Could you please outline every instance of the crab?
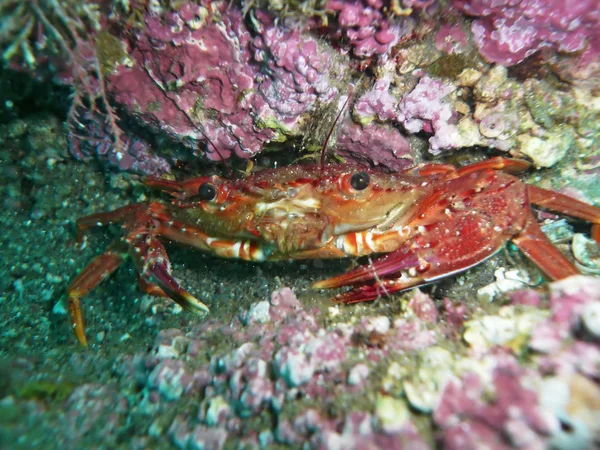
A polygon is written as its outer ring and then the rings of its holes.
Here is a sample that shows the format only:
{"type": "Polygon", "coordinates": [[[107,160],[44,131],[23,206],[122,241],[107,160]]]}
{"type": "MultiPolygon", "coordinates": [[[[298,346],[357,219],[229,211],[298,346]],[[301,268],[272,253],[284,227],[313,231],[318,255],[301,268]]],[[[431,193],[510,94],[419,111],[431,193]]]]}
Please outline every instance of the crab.
{"type": "Polygon", "coordinates": [[[136,266],[142,287],[148,293],[169,297],[187,310],[206,313],[210,310],[204,303],[182,288],[172,275],[172,266],[162,241],[175,241],[226,258],[237,258],[250,261],[278,261],[296,259],[344,258],[374,255],[375,259],[369,264],[314,284],[314,288],[327,289],[351,286],[350,290],[336,295],[333,300],[345,303],[368,301],[429,283],[464,271],[482,262],[511,241],[553,281],[578,274],[578,268],[543,234],[531,209],[532,205],[591,222],[593,238],[600,243],[600,208],[556,192],[523,183],[515,175],[529,168],[529,163],[516,159],[494,158],[459,168],[445,164],[424,164],[396,173],[344,164],[316,165],[298,165],[261,171],[239,180],[227,180],[217,176],[203,176],[180,182],[153,178],[145,179],[145,185],[165,191],[171,198],[168,202],[139,203],[82,218],[77,221],[78,236],[91,227],[120,223],[124,231],[103,254],[99,255],[73,280],[68,289],[68,305],[76,339],[87,346],[80,303],[82,298],[130,257],[136,266]]]}

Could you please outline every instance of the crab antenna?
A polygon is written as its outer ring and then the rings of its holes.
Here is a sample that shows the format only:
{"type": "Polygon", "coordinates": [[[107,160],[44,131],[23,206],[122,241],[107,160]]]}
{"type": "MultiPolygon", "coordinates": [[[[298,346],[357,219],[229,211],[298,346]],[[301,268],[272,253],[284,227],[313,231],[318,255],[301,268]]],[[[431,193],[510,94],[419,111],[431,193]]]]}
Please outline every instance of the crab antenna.
{"type": "Polygon", "coordinates": [[[324,171],[325,161],[326,149],[328,145],[329,141],[334,129],[346,106],[351,96],[351,92],[347,97],[345,101],[337,115],[329,131],[322,147],[320,164],[321,170],[321,175],[324,171]]]}

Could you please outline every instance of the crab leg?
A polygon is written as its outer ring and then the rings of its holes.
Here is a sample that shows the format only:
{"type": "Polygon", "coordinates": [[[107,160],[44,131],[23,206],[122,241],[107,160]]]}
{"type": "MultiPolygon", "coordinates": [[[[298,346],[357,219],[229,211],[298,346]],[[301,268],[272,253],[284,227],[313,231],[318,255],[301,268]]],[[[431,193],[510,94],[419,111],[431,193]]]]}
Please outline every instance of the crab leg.
{"type": "Polygon", "coordinates": [[[68,307],[71,317],[72,324],[77,340],[83,345],[87,346],[87,340],[85,334],[80,304],[80,299],[99,284],[119,267],[124,260],[127,253],[127,247],[122,240],[118,240],[113,243],[106,252],[96,257],[92,261],[71,283],[68,289],[68,307]]]}
{"type": "Polygon", "coordinates": [[[415,172],[422,176],[428,176],[440,174],[452,174],[452,177],[457,177],[472,173],[479,172],[485,169],[500,170],[507,173],[517,174],[525,171],[532,165],[525,160],[496,157],[487,160],[471,164],[457,169],[455,166],[447,164],[427,164],[417,167],[415,172]]]}
{"type": "Polygon", "coordinates": [[[147,208],[147,204],[142,203],[132,205],[128,205],[109,212],[103,212],[89,215],[78,219],[76,223],[77,233],[77,241],[81,243],[82,234],[88,229],[95,227],[103,226],[126,221],[131,215],[131,214],[147,208]]]}
{"type": "Polygon", "coordinates": [[[236,258],[249,261],[266,261],[268,252],[264,251],[263,246],[252,240],[248,239],[237,239],[213,238],[199,229],[194,227],[185,225],[175,221],[166,222],[160,223],[157,228],[157,234],[168,239],[206,251],[211,252],[223,258],[236,258]]]}
{"type": "MultiPolygon", "coordinates": [[[[336,302],[341,302],[348,304],[374,300],[380,297],[412,288],[419,287],[433,282],[439,279],[465,271],[475,266],[485,259],[493,255],[499,249],[483,249],[477,256],[477,258],[460,258],[459,265],[450,261],[443,263],[433,263],[423,262],[418,266],[414,266],[407,270],[395,271],[396,276],[385,278],[378,272],[371,271],[371,280],[375,280],[371,284],[356,287],[349,291],[339,294],[332,299],[336,302]]],[[[398,252],[393,252],[391,255],[398,252]]]]}
{"type": "Polygon", "coordinates": [[[496,157],[487,160],[471,164],[460,168],[456,170],[457,175],[461,176],[472,173],[481,171],[487,169],[500,170],[500,171],[512,174],[518,174],[525,171],[531,167],[530,163],[521,159],[512,159],[500,157],[496,157]]]}
{"type": "Polygon", "coordinates": [[[90,215],[77,220],[78,241],[86,229],[125,221],[124,227],[128,229],[128,237],[113,242],[107,251],[93,260],[73,281],[68,288],[68,307],[77,341],[87,346],[80,303],[80,299],[116,270],[129,254],[134,261],[141,278],[141,284],[145,291],[170,297],[184,308],[196,312],[208,312],[208,307],[180,287],[171,275],[172,269],[164,247],[155,235],[154,223],[163,208],[159,203],[128,205],[111,212],[90,215]],[[146,214],[145,211],[152,211],[153,214],[146,214]]]}
{"type": "Polygon", "coordinates": [[[336,302],[342,302],[348,304],[374,300],[381,296],[426,283],[423,277],[417,274],[417,269],[420,265],[423,269],[429,265],[422,266],[416,254],[407,245],[403,245],[401,248],[380,258],[367,266],[361,266],[356,269],[332,278],[312,284],[314,288],[334,288],[369,281],[374,281],[370,284],[356,287],[349,291],[337,295],[332,299],[336,302]],[[402,271],[402,275],[393,278],[383,279],[386,275],[395,274],[402,271]],[[405,275],[408,273],[412,274],[412,276],[405,275]]]}
{"type": "Polygon", "coordinates": [[[532,213],[529,213],[528,221],[525,228],[515,237],[512,240],[523,253],[531,260],[549,277],[554,280],[562,279],[580,273],[577,269],[560,250],[557,249],[543,232],[532,213]]]}
{"type": "Polygon", "coordinates": [[[596,241],[600,243],[600,208],[588,204],[566,195],[534,186],[528,186],[528,191],[531,203],[542,207],[574,217],[587,221],[592,223],[592,236],[596,241]]]}
{"type": "MultiPolygon", "coordinates": [[[[83,345],[87,346],[87,339],[85,334],[81,310],[80,299],[116,270],[122,263],[127,255],[128,247],[124,241],[118,240],[113,242],[106,252],[96,257],[71,283],[68,288],[68,307],[71,317],[72,324],[77,340],[83,345]]],[[[81,243],[83,234],[87,229],[126,221],[134,213],[147,207],[145,204],[135,204],[123,207],[110,212],[97,213],[79,219],[76,224],[77,232],[77,242],[81,243]]]]}
{"type": "Polygon", "coordinates": [[[332,298],[333,301],[337,303],[351,304],[375,300],[381,297],[397,292],[426,284],[426,282],[421,279],[417,280],[410,284],[397,282],[396,280],[390,279],[378,281],[369,285],[365,285],[357,287],[349,291],[339,294],[332,298]]]}

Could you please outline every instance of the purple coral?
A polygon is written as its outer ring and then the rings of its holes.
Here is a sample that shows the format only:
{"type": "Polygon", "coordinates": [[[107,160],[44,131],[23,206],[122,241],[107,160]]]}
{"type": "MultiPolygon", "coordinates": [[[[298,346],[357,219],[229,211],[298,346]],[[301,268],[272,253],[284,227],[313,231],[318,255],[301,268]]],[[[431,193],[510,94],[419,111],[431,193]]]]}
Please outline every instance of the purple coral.
{"type": "Polygon", "coordinates": [[[362,163],[379,165],[398,171],[405,169],[414,163],[408,139],[400,131],[393,127],[374,123],[364,126],[351,122],[346,122],[339,131],[337,143],[338,147],[336,151],[339,155],[344,156],[351,160],[362,163]]]}
{"type": "MultiPolygon", "coordinates": [[[[109,77],[110,89],[116,100],[142,119],[181,140],[203,141],[209,140],[208,156],[214,159],[226,158],[232,153],[247,158],[257,153],[265,142],[272,138],[273,134],[270,130],[261,130],[254,124],[253,113],[262,106],[261,99],[251,94],[257,72],[248,64],[251,56],[248,48],[251,38],[239,10],[232,8],[217,23],[205,7],[198,5],[186,4],[177,12],[172,12],[162,15],[146,15],[144,28],[138,31],[129,44],[133,64],[119,66],[116,72],[109,77]]],[[[227,5],[223,2],[210,5],[214,14],[218,12],[224,13],[227,5]]]]}
{"type": "Polygon", "coordinates": [[[334,30],[333,38],[343,38],[349,42],[354,54],[359,57],[370,57],[376,55],[385,55],[397,42],[404,33],[400,25],[392,24],[383,12],[384,2],[380,0],[354,0],[350,1],[330,0],[325,5],[326,9],[337,13],[337,23],[339,27],[334,30]]]}
{"type": "Polygon", "coordinates": [[[423,131],[434,135],[429,140],[431,154],[438,154],[442,149],[453,148],[459,140],[458,131],[454,123],[456,119],[450,104],[443,99],[456,90],[456,86],[428,77],[424,76],[413,90],[402,97],[399,106],[398,120],[402,122],[409,133],[416,133],[423,131]]]}
{"type": "Polygon", "coordinates": [[[262,114],[273,114],[280,121],[290,128],[294,126],[299,117],[317,102],[329,102],[338,96],[338,90],[331,82],[329,73],[332,69],[334,64],[330,55],[320,49],[320,45],[314,37],[301,33],[298,29],[275,26],[273,18],[263,11],[258,10],[256,14],[258,36],[253,40],[254,59],[262,65],[262,70],[270,75],[259,74],[259,92],[270,107],[270,111],[263,111],[262,114]]]}
{"type": "Polygon", "coordinates": [[[511,66],[518,63],[536,52],[545,48],[551,48],[561,52],[572,53],[586,51],[597,55],[600,51],[600,18],[597,0],[587,0],[575,2],[567,2],[560,0],[537,1],[533,0],[520,1],[470,0],[454,0],[454,6],[469,15],[476,17],[471,29],[481,53],[489,61],[511,66]]]}
{"type": "Polygon", "coordinates": [[[501,354],[495,357],[495,367],[492,373],[491,386],[488,387],[479,375],[470,372],[465,374],[460,380],[452,380],[446,385],[439,403],[434,413],[434,421],[441,429],[441,438],[444,448],[451,449],[479,448],[483,446],[493,449],[522,448],[545,448],[549,434],[559,428],[557,419],[546,413],[540,405],[537,393],[528,386],[539,378],[536,372],[520,367],[514,357],[501,354]],[[485,391],[491,388],[493,395],[490,400],[486,400],[485,391]]]}

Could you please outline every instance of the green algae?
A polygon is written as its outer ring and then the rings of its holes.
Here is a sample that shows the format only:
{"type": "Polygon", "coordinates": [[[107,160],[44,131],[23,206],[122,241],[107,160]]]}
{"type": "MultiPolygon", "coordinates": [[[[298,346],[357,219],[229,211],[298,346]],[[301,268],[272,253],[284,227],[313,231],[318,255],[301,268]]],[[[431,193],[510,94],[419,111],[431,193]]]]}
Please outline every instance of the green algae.
{"type": "Polygon", "coordinates": [[[463,70],[474,67],[474,54],[467,54],[457,53],[455,54],[445,54],[426,68],[427,73],[432,77],[456,79],[463,70]]]}
{"type": "Polygon", "coordinates": [[[106,30],[102,30],[96,34],[95,38],[96,52],[102,74],[105,77],[111,74],[116,66],[126,60],[128,56],[121,41],[106,30]]]}
{"type": "Polygon", "coordinates": [[[21,387],[17,389],[17,397],[26,400],[30,400],[51,401],[58,402],[66,400],[77,385],[67,381],[54,381],[46,379],[28,381],[21,387]]]}
{"type": "Polygon", "coordinates": [[[577,120],[578,114],[577,105],[574,98],[568,93],[552,89],[548,82],[533,79],[529,79],[524,82],[525,92],[525,103],[535,122],[547,129],[559,124],[571,123],[577,120]]]}

